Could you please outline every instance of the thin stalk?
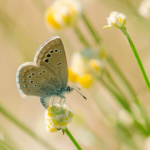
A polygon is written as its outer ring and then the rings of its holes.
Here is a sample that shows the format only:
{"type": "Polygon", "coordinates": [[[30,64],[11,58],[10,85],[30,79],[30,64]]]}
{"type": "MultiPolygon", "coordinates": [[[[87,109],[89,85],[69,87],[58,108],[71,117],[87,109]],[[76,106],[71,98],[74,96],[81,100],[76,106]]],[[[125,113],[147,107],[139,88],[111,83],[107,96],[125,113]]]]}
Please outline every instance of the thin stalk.
{"type": "MultiPolygon", "coordinates": [[[[108,56],[107,59],[110,65],[118,76],[119,76],[120,80],[130,95],[132,99],[137,105],[141,112],[145,120],[147,125],[146,125],[149,131],[150,131],[150,124],[149,119],[145,111],[140,104],[138,98],[137,100],[136,94],[130,83],[128,81],[124,76],[113,59],[111,58],[113,57],[108,56]]],[[[103,47],[102,45],[102,41],[100,37],[97,32],[95,32],[91,24],[90,25],[90,21],[87,18],[85,14],[82,13],[82,16],[83,20],[91,33],[91,34],[97,43],[98,44],[102,47],[103,47]]],[[[144,72],[143,71],[144,74],[144,75],[147,85],[149,85],[149,88],[148,88],[150,92],[150,85],[147,77],[145,71],[144,71],[143,66],[141,66],[142,72],[143,70],[144,72]]],[[[130,41],[133,43],[132,40],[130,41]]],[[[131,45],[134,46],[133,44],[131,45]]],[[[137,54],[136,56],[138,56],[137,54]]]]}
{"type": "Polygon", "coordinates": [[[95,30],[94,32],[94,28],[91,26],[90,22],[84,13],[83,14],[83,11],[81,15],[83,20],[91,33],[96,43],[101,44],[101,42],[102,40],[98,34],[97,35],[95,30]]]}
{"type": "Polygon", "coordinates": [[[150,131],[145,129],[144,126],[143,126],[137,121],[136,120],[133,114],[132,113],[131,109],[129,105],[124,98],[120,97],[120,95],[117,95],[119,94],[115,92],[105,81],[100,78],[96,78],[103,84],[103,86],[107,88],[107,89],[114,97],[120,104],[123,108],[127,110],[132,117],[134,121],[134,125],[146,136],[150,135],[150,131]]]}
{"type": "Polygon", "coordinates": [[[84,37],[80,30],[76,25],[74,28],[74,30],[77,36],[85,47],[90,47],[89,43],[87,41],[84,37]]]}
{"type": "Polygon", "coordinates": [[[106,76],[110,82],[121,95],[125,98],[126,98],[126,96],[120,89],[120,88],[116,83],[109,72],[105,69],[105,72],[104,72],[106,76]]]}
{"type": "Polygon", "coordinates": [[[144,118],[146,122],[146,125],[149,131],[150,131],[150,125],[149,116],[148,118],[147,114],[141,105],[137,97],[136,98],[136,94],[134,90],[126,78],[125,78],[123,74],[119,69],[117,65],[113,59],[109,56],[108,58],[107,56],[107,59],[109,63],[117,74],[120,80],[128,92],[132,100],[135,104],[137,104],[138,107],[141,112],[141,113],[144,118]]]}
{"type": "Polygon", "coordinates": [[[112,94],[116,99],[122,106],[122,107],[128,111],[130,114],[131,112],[129,105],[126,100],[117,93],[115,93],[117,92],[113,90],[105,81],[100,78],[97,78],[104,86],[105,87],[111,92],[109,93],[113,93],[112,94]]]}
{"type": "Polygon", "coordinates": [[[4,141],[0,140],[0,144],[2,144],[10,150],[15,150],[13,148],[6,143],[4,141]]]}
{"type": "Polygon", "coordinates": [[[122,28],[119,28],[123,33],[127,39],[132,50],[136,59],[141,71],[145,81],[147,87],[149,92],[150,92],[150,83],[145,71],[145,70],[143,66],[139,56],[135,47],[132,40],[127,32],[125,27],[120,27],[122,28]]]}
{"type": "Polygon", "coordinates": [[[79,145],[70,132],[67,127],[64,129],[64,130],[66,134],[67,134],[70,139],[74,144],[78,150],[82,150],[80,146],[79,145]]]}
{"type": "Polygon", "coordinates": [[[40,143],[47,148],[51,149],[55,149],[51,146],[50,145],[50,144],[45,141],[37,135],[31,130],[22,123],[9,113],[6,109],[1,106],[0,107],[0,113],[4,115],[4,116],[15,124],[21,129],[33,138],[38,142],[40,143]]]}
{"type": "Polygon", "coordinates": [[[2,144],[4,143],[0,143],[0,150],[9,150],[2,144]]]}

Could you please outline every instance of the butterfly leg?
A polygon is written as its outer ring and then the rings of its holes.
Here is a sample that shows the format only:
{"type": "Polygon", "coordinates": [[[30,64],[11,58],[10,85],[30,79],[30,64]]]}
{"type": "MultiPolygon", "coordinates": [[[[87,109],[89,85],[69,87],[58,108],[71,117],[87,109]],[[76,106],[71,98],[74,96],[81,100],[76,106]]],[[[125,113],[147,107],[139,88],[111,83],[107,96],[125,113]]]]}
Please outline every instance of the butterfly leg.
{"type": "Polygon", "coordinates": [[[59,96],[61,97],[60,102],[61,105],[63,99],[64,99],[63,104],[65,103],[66,97],[64,96],[59,96]]]}
{"type": "Polygon", "coordinates": [[[67,97],[64,97],[63,106],[65,104],[66,98],[67,97]]]}
{"type": "Polygon", "coordinates": [[[55,101],[55,96],[53,96],[52,107],[55,101]]]}
{"type": "Polygon", "coordinates": [[[41,103],[44,108],[47,109],[49,107],[49,103],[45,100],[47,99],[41,97],[40,100],[41,103]]]}

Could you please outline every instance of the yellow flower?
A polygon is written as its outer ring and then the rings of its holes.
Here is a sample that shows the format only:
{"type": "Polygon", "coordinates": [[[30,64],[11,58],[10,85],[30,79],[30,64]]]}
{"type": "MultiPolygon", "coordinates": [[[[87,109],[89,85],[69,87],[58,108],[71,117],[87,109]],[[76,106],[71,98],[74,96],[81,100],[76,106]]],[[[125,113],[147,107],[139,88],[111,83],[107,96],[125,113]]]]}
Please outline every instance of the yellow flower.
{"type": "Polygon", "coordinates": [[[87,74],[86,74],[79,76],[77,79],[77,81],[85,88],[89,88],[92,84],[94,80],[95,79],[91,76],[93,75],[87,74]]]}
{"type": "Polygon", "coordinates": [[[97,59],[92,59],[89,61],[89,65],[90,67],[92,72],[100,72],[103,66],[101,61],[97,59]]]}
{"type": "Polygon", "coordinates": [[[47,25],[49,29],[56,29],[54,30],[62,29],[68,26],[73,25],[75,24],[82,10],[81,4],[79,0],[56,0],[46,11],[45,15],[45,19],[46,25],[47,25]]]}
{"type": "Polygon", "coordinates": [[[68,76],[69,80],[69,81],[74,82],[78,81],[77,80],[78,75],[73,72],[70,68],[68,68],[68,72],[69,78],[68,76]]]}
{"type": "Polygon", "coordinates": [[[105,28],[114,27],[112,26],[117,27],[121,27],[125,25],[126,21],[126,16],[124,14],[120,13],[114,11],[113,13],[112,11],[110,15],[108,19],[107,17],[108,25],[106,26],[103,27],[105,28]]]}
{"type": "Polygon", "coordinates": [[[56,104],[52,106],[49,106],[45,113],[45,117],[46,129],[50,132],[55,132],[61,129],[64,129],[67,125],[69,123],[72,121],[74,114],[71,109],[68,108],[68,106],[59,104],[56,104]]]}

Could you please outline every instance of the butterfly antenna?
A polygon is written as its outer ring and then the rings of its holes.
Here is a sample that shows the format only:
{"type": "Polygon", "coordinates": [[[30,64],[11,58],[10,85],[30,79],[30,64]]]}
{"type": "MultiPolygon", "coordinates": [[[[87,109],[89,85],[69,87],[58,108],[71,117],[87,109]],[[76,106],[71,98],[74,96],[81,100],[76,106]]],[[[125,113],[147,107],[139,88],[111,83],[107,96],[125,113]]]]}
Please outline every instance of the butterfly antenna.
{"type": "Polygon", "coordinates": [[[82,90],[81,89],[75,86],[73,86],[73,88],[77,88],[78,90],[82,90]]]}
{"type": "Polygon", "coordinates": [[[78,91],[74,88],[74,90],[78,92],[86,101],[88,99],[84,96],[78,91]]]}

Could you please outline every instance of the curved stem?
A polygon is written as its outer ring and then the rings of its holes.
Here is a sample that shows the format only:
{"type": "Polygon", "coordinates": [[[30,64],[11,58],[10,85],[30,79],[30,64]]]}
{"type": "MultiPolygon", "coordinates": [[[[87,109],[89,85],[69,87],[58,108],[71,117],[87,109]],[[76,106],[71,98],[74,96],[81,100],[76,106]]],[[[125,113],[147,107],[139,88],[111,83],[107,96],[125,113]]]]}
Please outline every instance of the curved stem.
{"type": "Polygon", "coordinates": [[[87,41],[77,26],[76,27],[75,25],[74,30],[77,36],[85,47],[90,47],[89,43],[87,41]]]}
{"type": "Polygon", "coordinates": [[[70,132],[67,127],[64,129],[65,132],[74,144],[78,150],[82,150],[80,146],[79,145],[70,132]]]}
{"type": "Polygon", "coordinates": [[[150,92],[150,83],[147,76],[144,68],[141,61],[136,49],[134,45],[132,40],[127,32],[125,27],[121,27],[120,29],[126,37],[133,52],[139,66],[145,81],[149,92],[150,92]]]}
{"type": "Polygon", "coordinates": [[[117,95],[119,94],[115,92],[105,81],[100,78],[96,78],[102,83],[100,84],[104,84],[103,85],[114,97],[120,104],[125,110],[126,108],[126,112],[127,110],[128,112],[132,117],[134,121],[134,124],[137,128],[138,129],[144,134],[142,135],[149,136],[150,135],[150,131],[146,129],[145,128],[145,127],[138,122],[132,113],[130,106],[124,98],[119,95],[117,95]]]}

